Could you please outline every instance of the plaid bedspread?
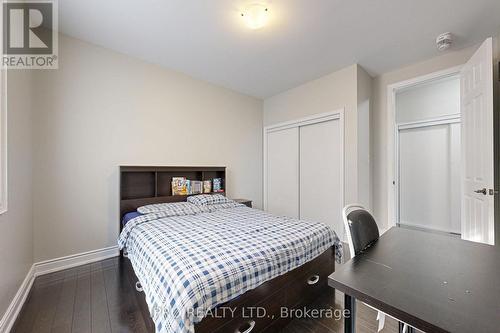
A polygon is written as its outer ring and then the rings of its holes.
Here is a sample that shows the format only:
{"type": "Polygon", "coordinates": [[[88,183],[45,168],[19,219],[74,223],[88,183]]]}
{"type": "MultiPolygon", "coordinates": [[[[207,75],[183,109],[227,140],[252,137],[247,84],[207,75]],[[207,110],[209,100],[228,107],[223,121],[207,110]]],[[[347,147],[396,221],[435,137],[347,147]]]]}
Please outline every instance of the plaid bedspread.
{"type": "Polygon", "coordinates": [[[341,243],[334,231],[324,224],[271,215],[265,212],[240,205],[225,205],[207,212],[191,215],[163,217],[161,212],[140,216],[128,222],[122,232],[118,241],[120,249],[126,248],[134,270],[143,288],[152,318],[155,323],[157,332],[194,332],[194,323],[201,321],[207,311],[244,293],[315,258],[332,246],[336,246],[336,259],[339,263],[342,259],[341,243]]]}

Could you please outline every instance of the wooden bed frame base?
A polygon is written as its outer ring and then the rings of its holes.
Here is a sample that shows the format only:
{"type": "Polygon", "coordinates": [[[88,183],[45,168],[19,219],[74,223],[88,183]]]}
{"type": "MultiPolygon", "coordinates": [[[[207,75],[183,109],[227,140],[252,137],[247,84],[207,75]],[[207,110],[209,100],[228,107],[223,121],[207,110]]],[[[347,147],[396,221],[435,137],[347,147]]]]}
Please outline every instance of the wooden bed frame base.
{"type": "MultiPolygon", "coordinates": [[[[273,332],[277,332],[287,325],[294,317],[288,316],[282,317],[282,308],[284,313],[291,313],[290,309],[301,309],[309,304],[323,293],[326,288],[330,288],[327,282],[328,276],[335,271],[335,249],[332,247],[313,260],[285,274],[268,281],[256,288],[248,291],[242,295],[220,306],[211,312],[215,316],[208,316],[195,325],[195,333],[214,333],[273,332]]],[[[149,313],[144,294],[135,291],[143,313],[149,313]]],[[[130,268],[130,278],[134,283],[138,279],[130,268]]],[[[150,317],[148,327],[156,327],[150,317]]]]}

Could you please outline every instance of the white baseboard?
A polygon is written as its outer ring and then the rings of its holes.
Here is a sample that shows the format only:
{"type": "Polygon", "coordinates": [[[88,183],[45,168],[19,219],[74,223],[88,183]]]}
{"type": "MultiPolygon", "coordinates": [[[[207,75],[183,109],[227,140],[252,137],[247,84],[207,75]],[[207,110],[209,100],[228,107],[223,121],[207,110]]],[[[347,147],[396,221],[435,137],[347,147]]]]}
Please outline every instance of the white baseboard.
{"type": "Polygon", "coordinates": [[[441,228],[437,228],[432,226],[427,225],[424,223],[415,223],[411,222],[401,221],[399,225],[404,226],[417,229],[417,230],[434,232],[438,233],[449,234],[453,234],[460,235],[461,231],[459,230],[449,230],[441,228]]]}
{"type": "Polygon", "coordinates": [[[18,315],[21,310],[24,303],[30,291],[34,281],[34,265],[32,265],[25,278],[10,304],[5,313],[0,321],[0,333],[8,333],[12,328],[18,315]]]}
{"type": "Polygon", "coordinates": [[[81,253],[59,258],[44,261],[40,262],[34,264],[35,269],[34,273],[35,277],[46,274],[70,268],[87,264],[106,259],[118,256],[119,254],[119,250],[117,246],[110,247],[81,253]]]}
{"type": "Polygon", "coordinates": [[[391,228],[393,228],[388,226],[380,230],[379,234],[380,236],[384,234],[386,232],[391,228]]]}
{"type": "Polygon", "coordinates": [[[8,333],[12,328],[32,287],[35,278],[42,275],[66,269],[91,263],[110,258],[115,257],[119,255],[119,250],[117,246],[116,246],[90,251],[59,258],[44,261],[33,264],[13,299],[7,310],[0,321],[0,333],[8,333]]]}

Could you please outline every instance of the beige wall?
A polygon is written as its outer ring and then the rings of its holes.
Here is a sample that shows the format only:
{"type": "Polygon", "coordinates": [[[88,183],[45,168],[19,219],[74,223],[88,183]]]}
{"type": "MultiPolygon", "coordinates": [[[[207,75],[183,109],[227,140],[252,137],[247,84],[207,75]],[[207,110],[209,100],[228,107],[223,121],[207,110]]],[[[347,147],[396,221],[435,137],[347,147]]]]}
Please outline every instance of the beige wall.
{"type": "Polygon", "coordinates": [[[388,128],[387,91],[388,85],[456,66],[464,64],[472,55],[477,47],[473,47],[465,49],[447,53],[441,56],[387,73],[379,76],[374,79],[373,86],[373,105],[371,117],[371,139],[372,173],[371,177],[372,181],[372,209],[375,216],[380,225],[384,228],[388,226],[388,192],[392,186],[392,179],[388,179],[388,174],[393,170],[393,164],[388,162],[388,153],[387,149],[389,130],[392,134],[392,129],[388,128]]]}
{"type": "Polygon", "coordinates": [[[11,70],[8,74],[8,82],[7,86],[8,94],[8,154],[8,211],[0,216],[0,320],[25,277],[33,262],[33,236],[32,213],[32,174],[31,107],[30,103],[31,71],[11,70]]]}
{"type": "MultiPolygon", "coordinates": [[[[346,193],[345,191],[345,202],[355,202],[359,200],[358,191],[359,172],[358,164],[358,73],[370,85],[371,80],[364,70],[357,65],[353,65],[348,67],[269,98],[264,101],[264,126],[267,126],[316,114],[323,113],[345,108],[345,181],[346,193]]],[[[371,89],[367,89],[365,93],[369,95],[371,89]]]]}
{"type": "Polygon", "coordinates": [[[296,119],[320,113],[334,111],[346,107],[346,113],[356,109],[356,64],[315,80],[309,82],[264,100],[264,126],[267,126],[282,122],[296,119]]]}
{"type": "Polygon", "coordinates": [[[362,204],[371,210],[371,183],[370,176],[371,172],[370,131],[370,112],[372,100],[372,87],[373,79],[362,67],[358,66],[357,71],[357,134],[358,146],[357,153],[358,159],[357,163],[358,167],[358,197],[356,202],[362,204]]]}
{"type": "Polygon", "coordinates": [[[429,119],[444,116],[455,115],[460,112],[460,77],[457,75],[452,77],[447,77],[439,80],[435,80],[406,89],[401,90],[396,93],[395,100],[395,107],[397,111],[395,115],[395,122],[402,123],[429,119]]]}
{"type": "Polygon", "coordinates": [[[38,71],[36,77],[34,143],[34,246],[35,262],[115,245],[118,234],[118,165],[227,165],[228,196],[252,199],[258,208],[262,204],[262,101],[216,86],[65,36],[60,37],[59,71],[38,71]]]}

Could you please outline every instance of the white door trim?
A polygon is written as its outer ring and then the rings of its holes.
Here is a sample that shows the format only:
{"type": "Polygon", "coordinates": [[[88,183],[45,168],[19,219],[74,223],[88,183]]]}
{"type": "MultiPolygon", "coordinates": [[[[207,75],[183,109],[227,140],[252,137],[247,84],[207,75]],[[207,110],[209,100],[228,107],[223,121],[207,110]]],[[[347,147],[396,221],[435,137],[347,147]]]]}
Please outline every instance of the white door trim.
{"type": "Polygon", "coordinates": [[[454,123],[459,123],[461,119],[461,115],[459,114],[448,115],[440,117],[436,117],[428,119],[416,121],[408,122],[397,124],[397,128],[400,130],[415,128],[419,128],[440,125],[454,123]]]}
{"type": "MultiPolygon", "coordinates": [[[[345,109],[343,108],[333,111],[314,115],[280,123],[264,127],[263,132],[263,150],[264,154],[263,159],[263,200],[264,210],[267,210],[268,203],[267,200],[267,179],[268,175],[267,168],[268,157],[267,144],[267,137],[268,133],[291,128],[297,128],[308,125],[334,120],[340,120],[341,138],[342,142],[341,143],[342,150],[341,157],[341,188],[342,186],[341,195],[342,206],[345,206],[345,132],[344,128],[345,124],[344,119],[344,115],[345,109]]],[[[300,172],[300,158],[299,160],[299,174],[300,172]]],[[[298,180],[300,187],[300,176],[298,180]]],[[[299,197],[299,208],[300,206],[300,195],[299,197]]]]}
{"type": "Polygon", "coordinates": [[[340,109],[334,111],[323,113],[318,114],[297,119],[289,121],[279,123],[271,125],[264,127],[265,133],[268,133],[281,130],[303,126],[327,121],[337,119],[343,117],[344,109],[340,109]]]}
{"type": "Polygon", "coordinates": [[[460,65],[421,76],[387,85],[387,106],[388,112],[387,123],[388,127],[387,138],[388,158],[387,163],[388,189],[387,193],[388,211],[388,228],[396,226],[398,206],[397,205],[397,190],[396,186],[397,182],[397,166],[398,162],[397,155],[397,144],[396,146],[398,129],[396,125],[396,107],[395,103],[396,99],[396,93],[401,90],[415,86],[419,84],[431,82],[443,78],[459,75],[463,66],[460,65]]]}
{"type": "Polygon", "coordinates": [[[8,209],[8,139],[8,115],[7,100],[8,96],[7,89],[7,70],[0,70],[0,215],[6,213],[8,209]]]}
{"type": "Polygon", "coordinates": [[[400,149],[400,131],[403,130],[414,129],[428,127],[442,125],[447,125],[461,122],[461,115],[459,112],[458,114],[448,115],[429,119],[403,123],[395,124],[396,129],[395,132],[395,149],[394,153],[395,159],[395,184],[394,188],[395,212],[394,218],[395,218],[394,224],[389,227],[396,226],[398,221],[400,222],[400,215],[401,211],[400,202],[400,182],[401,172],[400,149]]]}

